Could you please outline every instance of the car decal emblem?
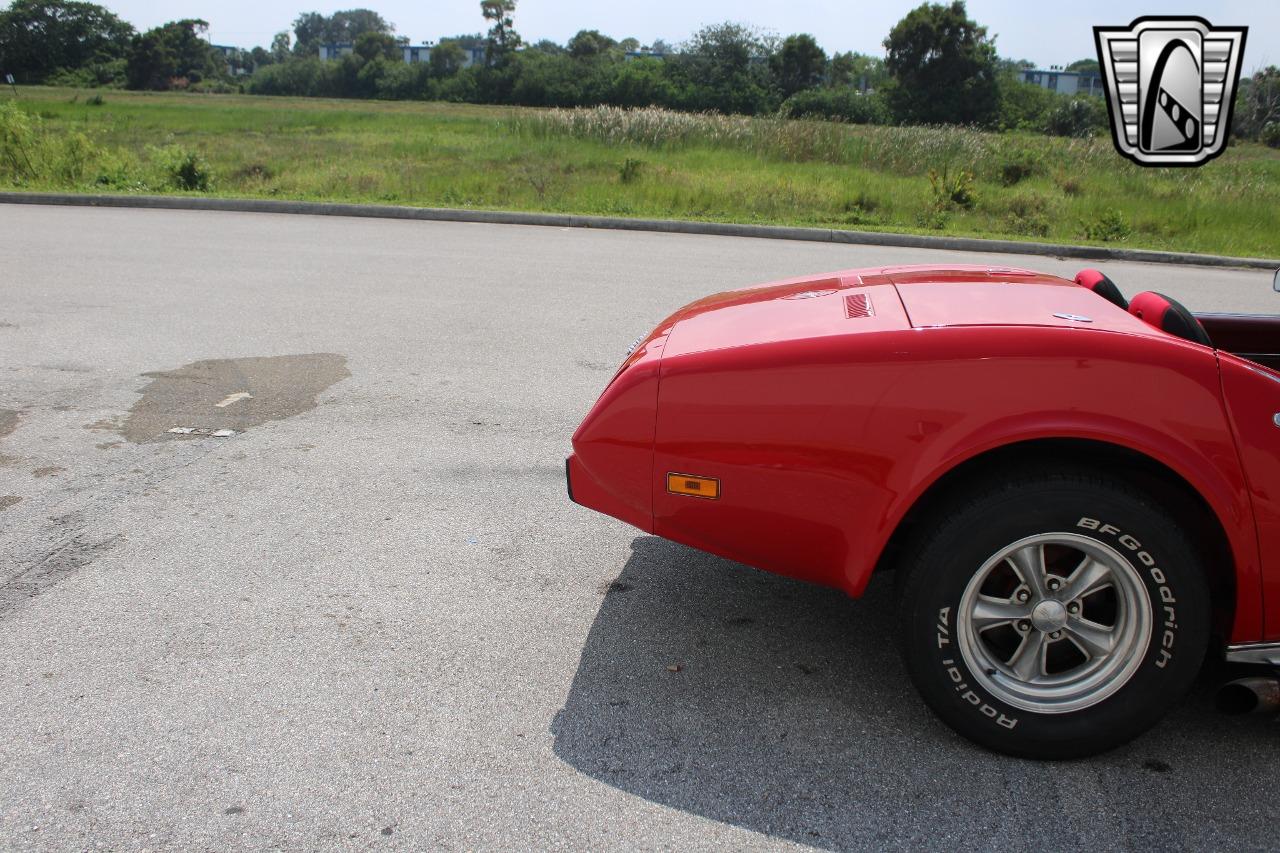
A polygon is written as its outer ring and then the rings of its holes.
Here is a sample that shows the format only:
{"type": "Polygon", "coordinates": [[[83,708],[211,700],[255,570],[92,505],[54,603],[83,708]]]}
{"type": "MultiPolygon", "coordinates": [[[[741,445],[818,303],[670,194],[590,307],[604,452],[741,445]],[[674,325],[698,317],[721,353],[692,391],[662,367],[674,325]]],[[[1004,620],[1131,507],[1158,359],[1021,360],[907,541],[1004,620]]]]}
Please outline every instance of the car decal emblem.
{"type": "Polygon", "coordinates": [[[1114,144],[1121,155],[1143,166],[1199,166],[1223,152],[1230,127],[1234,95],[1239,77],[1247,27],[1214,27],[1200,17],[1139,17],[1128,27],[1094,27],[1094,33],[1107,98],[1114,144]]]}
{"type": "Polygon", "coordinates": [[[1082,323],[1091,323],[1094,321],[1091,318],[1079,315],[1068,313],[1055,313],[1053,316],[1060,319],[1082,323]]]}

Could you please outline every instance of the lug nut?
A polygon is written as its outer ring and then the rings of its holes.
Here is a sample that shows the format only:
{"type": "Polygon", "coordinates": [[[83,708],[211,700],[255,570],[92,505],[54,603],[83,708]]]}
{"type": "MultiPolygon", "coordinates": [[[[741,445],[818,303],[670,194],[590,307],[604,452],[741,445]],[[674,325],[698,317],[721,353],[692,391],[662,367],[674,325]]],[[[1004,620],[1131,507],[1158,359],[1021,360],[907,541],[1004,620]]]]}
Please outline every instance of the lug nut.
{"type": "Polygon", "coordinates": [[[1017,629],[1021,632],[1025,633],[1030,631],[1032,627],[1031,623],[1027,620],[1023,620],[1017,623],[1017,629]]]}
{"type": "Polygon", "coordinates": [[[1016,595],[1017,601],[1026,603],[1029,600],[1030,596],[1029,592],[1025,590],[1019,590],[1016,595]]]}
{"type": "Polygon", "coordinates": [[[1058,590],[1060,588],[1061,584],[1059,580],[1055,578],[1048,579],[1047,585],[1048,589],[1054,591],[1058,590]]]}
{"type": "Polygon", "coordinates": [[[1067,609],[1070,614],[1075,615],[1080,612],[1080,604],[1077,602],[1072,602],[1068,605],[1067,609]]]}
{"type": "Polygon", "coordinates": [[[1062,631],[1054,631],[1050,633],[1050,639],[1055,640],[1059,640],[1062,636],[1062,631]]]}

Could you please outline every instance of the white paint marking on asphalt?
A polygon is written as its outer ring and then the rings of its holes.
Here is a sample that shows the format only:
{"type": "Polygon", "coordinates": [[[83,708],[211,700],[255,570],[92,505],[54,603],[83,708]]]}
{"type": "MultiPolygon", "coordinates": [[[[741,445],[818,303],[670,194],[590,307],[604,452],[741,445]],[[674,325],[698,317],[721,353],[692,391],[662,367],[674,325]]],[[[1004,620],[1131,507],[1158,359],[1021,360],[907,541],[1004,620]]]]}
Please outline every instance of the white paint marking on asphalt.
{"type": "Polygon", "coordinates": [[[238,392],[229,395],[220,402],[214,405],[219,408],[225,408],[243,399],[252,399],[252,394],[245,392],[238,392]]]}
{"type": "Polygon", "coordinates": [[[168,433],[184,435],[191,435],[208,436],[222,438],[231,437],[237,434],[236,430],[228,429],[214,429],[206,427],[175,427],[167,430],[168,433]]]}

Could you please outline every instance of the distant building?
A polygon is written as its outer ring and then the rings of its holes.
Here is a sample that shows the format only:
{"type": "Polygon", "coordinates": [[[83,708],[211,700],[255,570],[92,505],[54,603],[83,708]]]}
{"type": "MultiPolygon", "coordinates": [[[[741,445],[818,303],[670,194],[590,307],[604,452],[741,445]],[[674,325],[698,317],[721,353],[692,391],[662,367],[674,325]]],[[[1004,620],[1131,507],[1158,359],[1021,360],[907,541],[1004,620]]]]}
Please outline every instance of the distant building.
{"type": "Polygon", "coordinates": [[[645,48],[626,52],[626,59],[651,58],[665,60],[669,54],[655,51],[645,48]]]}
{"type": "Polygon", "coordinates": [[[223,45],[211,45],[212,48],[220,54],[226,65],[226,73],[230,76],[244,76],[250,73],[249,68],[251,64],[249,52],[242,48],[223,45]]]}
{"type": "Polygon", "coordinates": [[[401,49],[403,53],[403,61],[410,64],[422,62],[428,62],[432,48],[430,44],[418,45],[420,46],[406,45],[402,45],[401,49]]]}
{"type": "MultiPolygon", "coordinates": [[[[675,51],[657,51],[647,48],[640,49],[626,52],[624,56],[626,60],[645,58],[659,59],[664,61],[680,54],[675,51]]],[[[769,56],[759,55],[751,55],[748,59],[749,63],[755,65],[770,62],[769,56]]],[[[684,56],[689,57],[698,56],[687,52],[684,56]]]]}
{"type": "Polygon", "coordinates": [[[352,54],[355,46],[351,43],[332,43],[320,45],[318,53],[320,59],[324,61],[338,59],[343,56],[352,54]]]}
{"type": "MultiPolygon", "coordinates": [[[[402,52],[402,61],[408,64],[429,62],[431,53],[437,45],[430,43],[419,45],[397,45],[397,49],[402,52]]],[[[354,43],[331,43],[321,45],[318,50],[319,59],[325,61],[338,59],[354,52],[354,43]]],[[[485,57],[484,46],[464,47],[460,45],[463,55],[462,67],[483,64],[485,57]]]]}
{"type": "Polygon", "coordinates": [[[1026,69],[1019,72],[1020,80],[1063,94],[1072,95],[1079,94],[1102,95],[1104,91],[1100,73],[1091,71],[1079,72],[1067,71],[1052,66],[1049,70],[1026,69]]]}
{"type": "Polygon", "coordinates": [[[485,62],[485,48],[481,45],[477,45],[470,47],[464,47],[460,46],[464,55],[463,67],[470,67],[474,65],[483,65],[485,62]]]}

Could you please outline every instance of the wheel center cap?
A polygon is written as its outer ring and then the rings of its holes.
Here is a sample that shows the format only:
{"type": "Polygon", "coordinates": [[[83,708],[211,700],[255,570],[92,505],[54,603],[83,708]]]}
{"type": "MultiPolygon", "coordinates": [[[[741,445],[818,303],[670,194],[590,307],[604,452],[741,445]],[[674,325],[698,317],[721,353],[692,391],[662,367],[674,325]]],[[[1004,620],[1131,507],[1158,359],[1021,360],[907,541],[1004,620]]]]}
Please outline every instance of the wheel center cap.
{"type": "Polygon", "coordinates": [[[1046,633],[1060,630],[1067,624],[1068,616],[1065,606],[1057,600],[1044,600],[1037,604],[1032,611],[1031,620],[1036,629],[1046,633]]]}

